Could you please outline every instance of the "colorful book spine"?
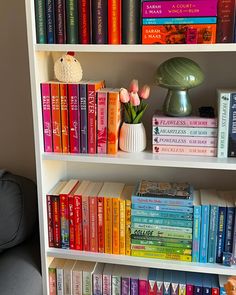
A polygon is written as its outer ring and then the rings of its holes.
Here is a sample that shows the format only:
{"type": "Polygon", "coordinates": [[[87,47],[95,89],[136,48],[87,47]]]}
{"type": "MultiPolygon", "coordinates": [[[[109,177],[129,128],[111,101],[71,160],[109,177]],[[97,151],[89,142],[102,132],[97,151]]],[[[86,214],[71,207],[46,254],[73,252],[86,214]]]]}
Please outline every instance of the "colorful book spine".
{"type": "Polygon", "coordinates": [[[54,7],[54,0],[46,0],[45,3],[46,21],[47,40],[47,43],[50,44],[54,44],[55,42],[55,24],[54,7]]]}
{"type": "Polygon", "coordinates": [[[50,84],[46,83],[42,83],[41,86],[42,107],[43,123],[43,127],[44,147],[44,151],[47,152],[51,152],[53,151],[53,147],[52,128],[52,123],[51,104],[51,99],[50,88],[50,84]]]}
{"type": "Polygon", "coordinates": [[[191,255],[174,254],[168,253],[161,253],[148,251],[138,250],[132,250],[131,253],[132,256],[140,257],[151,258],[163,259],[172,260],[176,260],[190,262],[192,261],[192,259],[191,255]]]}
{"type": "Polygon", "coordinates": [[[54,247],[59,248],[61,247],[61,234],[60,215],[60,211],[59,196],[51,196],[52,207],[53,225],[53,231],[54,243],[54,247]]]}
{"type": "Polygon", "coordinates": [[[160,238],[157,240],[148,240],[148,237],[147,240],[135,239],[132,238],[131,242],[133,246],[134,244],[139,245],[147,245],[171,248],[176,247],[174,248],[188,249],[192,249],[192,241],[176,239],[170,239],[166,238],[162,239],[160,238]]]}
{"type": "Polygon", "coordinates": [[[164,286],[163,290],[163,294],[166,295],[170,295],[171,288],[172,274],[170,270],[164,270],[163,275],[163,286],[164,286]]]}
{"type": "Polygon", "coordinates": [[[159,145],[155,144],[154,146],[153,144],[153,153],[160,154],[179,154],[183,155],[187,154],[189,155],[208,156],[215,157],[217,154],[217,148],[211,147],[205,147],[185,146],[159,145]]]}
{"type": "Polygon", "coordinates": [[[162,18],[143,18],[142,21],[142,25],[172,25],[177,24],[181,25],[186,24],[216,24],[217,22],[217,17],[175,17],[177,18],[171,17],[162,18]]]}
{"type": "Polygon", "coordinates": [[[112,254],[112,235],[113,237],[112,230],[112,199],[111,197],[107,197],[105,198],[104,199],[104,226],[105,234],[104,232],[105,246],[105,253],[112,254]]]}
{"type": "Polygon", "coordinates": [[[132,209],[136,209],[140,211],[141,210],[156,210],[156,212],[159,211],[166,211],[172,213],[170,212],[181,213],[193,213],[193,207],[175,206],[170,206],[160,205],[145,203],[132,203],[132,209]]]}
{"type": "Polygon", "coordinates": [[[125,222],[126,218],[126,214],[125,207],[126,207],[125,200],[120,200],[120,234],[120,253],[121,255],[125,255],[126,251],[125,245],[126,233],[126,226],[125,222]]]}
{"type": "Polygon", "coordinates": [[[43,0],[36,0],[34,1],[35,5],[35,17],[36,29],[36,33],[37,43],[44,44],[48,43],[47,42],[46,26],[45,7],[45,1],[43,0]]]}
{"type": "Polygon", "coordinates": [[[173,136],[153,135],[153,139],[152,143],[154,144],[172,146],[186,146],[205,147],[216,147],[217,145],[217,137],[204,137],[184,136],[186,137],[180,136],[173,136]]]}
{"type": "Polygon", "coordinates": [[[75,249],[78,250],[83,250],[83,238],[82,219],[82,197],[78,195],[74,195],[74,218],[75,236],[75,249]]]}
{"type": "Polygon", "coordinates": [[[49,247],[54,247],[54,243],[53,230],[53,224],[52,207],[51,196],[49,195],[47,195],[47,214],[48,230],[48,241],[49,247]]]}
{"type": "Polygon", "coordinates": [[[173,248],[159,246],[141,245],[132,244],[131,247],[131,251],[134,250],[139,250],[155,252],[160,253],[178,254],[190,255],[192,254],[192,250],[190,249],[180,249],[172,247],[173,248]]]}
{"type": "Polygon", "coordinates": [[[97,209],[97,197],[92,196],[94,197],[89,197],[89,208],[90,216],[89,214],[90,220],[90,251],[93,252],[98,252],[98,223],[97,218],[98,214],[97,209]]]}
{"type": "Polygon", "coordinates": [[[109,91],[108,106],[108,141],[107,150],[108,154],[116,154],[118,151],[118,143],[119,131],[121,119],[121,108],[119,90],[115,90],[110,92],[109,91]]]}
{"type": "Polygon", "coordinates": [[[83,270],[82,286],[82,294],[87,295],[93,294],[92,293],[92,280],[91,282],[92,277],[90,272],[84,271],[83,270]]]}
{"type": "Polygon", "coordinates": [[[145,210],[137,210],[132,208],[131,213],[132,216],[135,217],[155,218],[162,219],[166,219],[175,220],[182,219],[190,221],[193,219],[193,214],[189,213],[170,212],[166,211],[160,211],[148,210],[148,211],[144,209],[145,210]]]}
{"type": "Polygon", "coordinates": [[[108,44],[121,44],[121,0],[108,0],[108,44]]]}
{"type": "Polygon", "coordinates": [[[185,233],[192,233],[192,228],[188,228],[172,226],[159,225],[153,224],[148,224],[136,223],[132,223],[132,228],[147,229],[153,230],[152,229],[156,230],[165,231],[165,230],[169,231],[173,231],[185,233]]]}
{"type": "Polygon", "coordinates": [[[234,41],[234,34],[235,14],[235,0],[218,0],[218,11],[217,20],[218,18],[217,25],[217,43],[233,43],[234,41]]]}
{"type": "Polygon", "coordinates": [[[57,295],[57,289],[56,274],[56,270],[55,268],[51,268],[49,267],[48,271],[48,275],[49,291],[49,295],[57,295]]]}
{"type": "Polygon", "coordinates": [[[228,157],[236,157],[236,93],[231,93],[230,100],[229,120],[229,124],[228,139],[228,157]]]}
{"type": "Polygon", "coordinates": [[[209,205],[202,205],[202,209],[201,224],[201,230],[200,249],[200,257],[199,261],[202,263],[207,263],[208,244],[209,223],[209,205]]]}
{"type": "Polygon", "coordinates": [[[147,218],[149,217],[135,216],[131,215],[131,222],[134,223],[141,223],[148,224],[161,225],[170,226],[185,227],[192,228],[193,222],[189,220],[168,219],[156,218],[151,218],[153,217],[147,218]]]}
{"type": "Polygon", "coordinates": [[[72,273],[72,280],[73,284],[72,285],[72,289],[73,295],[82,295],[82,271],[77,270],[73,270],[72,273]]]}
{"type": "Polygon", "coordinates": [[[113,198],[112,201],[112,253],[115,254],[120,254],[120,202],[119,198],[113,198]]]}
{"type": "Polygon", "coordinates": [[[125,225],[126,223],[125,239],[125,243],[126,255],[131,255],[131,202],[130,200],[126,200],[126,206],[125,210],[126,216],[125,225]]]}
{"type": "Polygon", "coordinates": [[[112,293],[112,283],[111,274],[103,274],[103,295],[111,295],[112,293]]]}
{"type": "Polygon", "coordinates": [[[158,270],[150,268],[152,269],[149,269],[148,278],[148,293],[146,294],[151,295],[156,295],[157,293],[157,288],[156,275],[156,271],[158,270]]]}
{"type": "Polygon", "coordinates": [[[69,153],[70,149],[69,144],[69,108],[68,103],[67,88],[67,84],[61,83],[60,84],[60,95],[61,113],[61,127],[62,145],[62,152],[65,153],[69,153]]]}
{"type": "Polygon", "coordinates": [[[129,295],[130,293],[130,278],[126,277],[122,277],[121,280],[121,294],[124,295],[129,295]]]}
{"type": "Polygon", "coordinates": [[[91,39],[90,36],[90,1],[88,0],[78,0],[78,17],[79,35],[79,43],[82,44],[90,44],[91,39]]]}
{"type": "Polygon", "coordinates": [[[122,2],[122,44],[139,44],[140,42],[140,20],[141,2],[139,1],[131,0],[127,0],[122,2]]]}
{"type": "Polygon", "coordinates": [[[81,123],[81,153],[87,153],[88,151],[88,147],[87,130],[88,126],[87,119],[87,85],[82,83],[79,86],[80,101],[80,105],[81,123]]]}
{"type": "Polygon", "coordinates": [[[100,154],[106,154],[107,152],[107,103],[108,93],[106,92],[99,92],[98,90],[97,97],[97,153],[100,154]]]}
{"type": "Polygon", "coordinates": [[[183,199],[158,197],[139,196],[131,196],[132,204],[139,203],[149,203],[158,205],[177,206],[192,206],[193,204],[193,200],[189,199],[183,199]]]}
{"type": "Polygon", "coordinates": [[[60,210],[61,228],[61,248],[65,249],[69,249],[69,221],[68,202],[68,195],[61,194],[60,197],[60,210]]]}
{"type": "Polygon", "coordinates": [[[66,42],[66,28],[65,9],[65,0],[55,0],[55,33],[56,43],[59,44],[65,44],[66,42]]]}
{"type": "Polygon", "coordinates": [[[66,0],[66,17],[67,41],[66,43],[71,44],[78,44],[78,13],[77,0],[66,0]]]}
{"type": "Polygon", "coordinates": [[[190,136],[213,137],[217,137],[217,128],[213,128],[209,127],[209,128],[200,127],[196,128],[192,127],[177,127],[157,126],[153,126],[153,135],[171,135],[186,136],[190,136]]]}
{"type": "Polygon", "coordinates": [[[214,205],[210,205],[209,227],[209,231],[208,250],[208,262],[211,263],[215,263],[216,259],[216,254],[217,240],[216,236],[217,237],[218,219],[218,206],[214,205]]]}
{"type": "Polygon", "coordinates": [[[90,218],[89,217],[89,197],[87,196],[82,196],[82,216],[83,238],[83,250],[86,251],[90,251],[90,239],[89,222],[90,218]]]}
{"type": "Polygon", "coordinates": [[[216,24],[191,24],[187,25],[148,25],[142,26],[142,44],[210,44],[215,43],[216,39],[216,24]],[[205,38],[204,32],[207,32],[209,38],[205,38]]]}
{"type": "Polygon", "coordinates": [[[233,234],[234,228],[235,212],[235,208],[233,207],[227,207],[226,222],[226,228],[225,226],[226,231],[225,236],[225,242],[224,251],[227,252],[232,253],[233,247],[233,234]]]}
{"type": "Polygon", "coordinates": [[[219,207],[219,211],[218,228],[217,246],[216,258],[216,262],[218,263],[222,263],[222,254],[224,249],[225,241],[225,234],[226,216],[226,207],[219,207]]]}
{"type": "Polygon", "coordinates": [[[144,295],[148,294],[148,281],[143,279],[139,279],[139,295],[144,295]]]}
{"type": "Polygon", "coordinates": [[[53,152],[62,152],[62,147],[61,128],[61,116],[60,103],[59,84],[55,83],[56,84],[52,83],[51,85],[51,89],[52,115],[52,120],[53,140],[53,152]]]}
{"type": "Polygon", "coordinates": [[[98,197],[98,218],[98,252],[100,253],[104,253],[105,251],[105,238],[104,234],[105,232],[104,215],[104,198],[102,197],[98,197]]]}
{"type": "Polygon", "coordinates": [[[93,14],[92,20],[92,24],[93,44],[107,44],[108,40],[108,26],[107,21],[108,23],[107,16],[107,0],[93,0],[92,3],[92,16],[93,14]]]}
{"type": "Polygon", "coordinates": [[[155,236],[169,238],[175,238],[191,240],[192,238],[192,233],[185,233],[177,231],[171,230],[163,230],[163,231],[155,229],[150,230],[146,229],[133,228],[131,225],[131,235],[144,236],[146,236],[150,237],[155,236]]]}
{"type": "Polygon", "coordinates": [[[68,211],[69,229],[69,248],[71,249],[75,249],[75,225],[74,220],[75,222],[74,213],[74,199],[73,195],[69,195],[68,198],[68,211]]]}
{"type": "Polygon", "coordinates": [[[218,112],[219,116],[218,121],[218,142],[217,157],[222,158],[226,158],[228,155],[228,138],[229,122],[228,117],[229,119],[230,101],[230,91],[226,91],[219,89],[217,91],[218,112]]]}
{"type": "Polygon", "coordinates": [[[79,153],[80,151],[80,117],[79,100],[79,96],[78,92],[79,88],[77,84],[68,84],[68,90],[69,110],[69,130],[70,148],[70,152],[73,153],[79,153]]]}
{"type": "MultiPolygon", "coordinates": [[[[233,253],[233,263],[235,266],[236,262],[236,217],[234,220],[233,236],[232,245],[233,243],[232,255],[233,253]]],[[[236,207],[235,209],[235,217],[236,215],[236,207]]]]}
{"type": "Polygon", "coordinates": [[[131,276],[130,285],[130,295],[138,295],[139,293],[139,280],[135,278],[132,278],[131,276]]]}
{"type": "Polygon", "coordinates": [[[181,7],[181,9],[176,9],[176,3],[173,1],[144,1],[142,4],[142,17],[145,18],[168,17],[192,17],[217,16],[217,0],[208,1],[203,4],[200,0],[195,1],[193,0],[186,1],[178,1],[178,7],[181,7]]]}

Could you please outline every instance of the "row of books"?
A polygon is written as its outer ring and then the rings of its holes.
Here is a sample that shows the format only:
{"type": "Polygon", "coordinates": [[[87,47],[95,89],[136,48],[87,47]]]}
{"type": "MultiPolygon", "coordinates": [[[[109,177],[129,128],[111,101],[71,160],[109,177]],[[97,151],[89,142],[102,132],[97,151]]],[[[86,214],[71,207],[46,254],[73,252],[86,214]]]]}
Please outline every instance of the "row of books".
{"type": "Polygon", "coordinates": [[[78,84],[68,84],[56,82],[41,83],[42,115],[43,126],[44,148],[45,152],[69,153],[110,154],[116,154],[118,150],[118,137],[121,118],[121,107],[119,95],[119,89],[106,88],[102,88],[104,85],[104,81],[85,81],[78,84]]]}
{"type": "Polygon", "coordinates": [[[132,295],[182,295],[186,294],[191,295],[200,295],[204,294],[213,295],[226,295],[224,286],[228,278],[227,276],[212,274],[203,274],[199,273],[157,269],[131,266],[127,266],[80,261],[60,259],[54,257],[49,266],[49,289],[51,295],[59,295],[63,294],[72,295],[112,295],[110,294],[125,295],[129,294],[132,295]]]}
{"type": "Polygon", "coordinates": [[[177,117],[179,118],[165,116],[158,110],[153,116],[152,122],[152,126],[153,130],[152,135],[153,153],[162,154],[198,155],[203,156],[216,156],[217,154],[218,130],[217,126],[218,122],[217,118],[206,118],[197,116],[183,117],[177,117]]]}
{"type": "Polygon", "coordinates": [[[218,111],[218,121],[219,119],[218,126],[219,124],[218,133],[218,149],[217,156],[220,158],[232,157],[236,157],[236,89],[217,89],[218,111]]]}
{"type": "Polygon", "coordinates": [[[131,209],[130,202],[130,197],[134,188],[123,183],[105,182],[79,181],[75,178],[68,181],[59,181],[56,185],[47,195],[48,231],[49,247],[54,247],[104,253],[130,255],[130,213],[131,209]]]}
{"type": "Polygon", "coordinates": [[[212,0],[204,1],[200,0],[176,1],[170,0],[166,1],[130,0],[39,0],[35,2],[36,35],[38,43],[79,44],[135,44],[139,43],[148,44],[191,43],[230,43],[234,42],[234,32],[235,0],[229,0],[226,4],[224,0],[212,0]]]}

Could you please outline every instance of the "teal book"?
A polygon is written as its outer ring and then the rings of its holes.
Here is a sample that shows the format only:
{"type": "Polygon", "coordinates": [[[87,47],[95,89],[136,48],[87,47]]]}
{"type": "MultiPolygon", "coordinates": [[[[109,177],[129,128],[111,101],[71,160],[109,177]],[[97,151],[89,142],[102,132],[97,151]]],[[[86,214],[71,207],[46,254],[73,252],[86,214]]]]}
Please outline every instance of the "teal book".
{"type": "Polygon", "coordinates": [[[193,215],[192,213],[180,212],[173,212],[154,210],[145,210],[131,209],[131,216],[142,217],[156,218],[165,219],[172,219],[176,220],[176,219],[192,221],[193,219],[193,215]]]}
{"type": "Polygon", "coordinates": [[[78,1],[76,0],[66,0],[66,21],[67,39],[67,44],[78,44],[78,1]]]}
{"type": "Polygon", "coordinates": [[[35,17],[36,29],[36,33],[37,43],[41,44],[45,44],[47,43],[46,24],[46,18],[45,5],[45,1],[43,0],[35,0],[35,17]]]}
{"type": "Polygon", "coordinates": [[[189,220],[168,219],[160,218],[152,218],[135,216],[131,216],[131,222],[136,223],[140,223],[158,225],[175,226],[179,227],[183,227],[192,228],[192,226],[193,222],[189,220]]]}
{"type": "Polygon", "coordinates": [[[193,238],[192,261],[195,262],[199,262],[200,258],[200,247],[201,229],[201,209],[200,196],[200,192],[198,191],[194,191],[194,209],[193,234],[193,238]]]}

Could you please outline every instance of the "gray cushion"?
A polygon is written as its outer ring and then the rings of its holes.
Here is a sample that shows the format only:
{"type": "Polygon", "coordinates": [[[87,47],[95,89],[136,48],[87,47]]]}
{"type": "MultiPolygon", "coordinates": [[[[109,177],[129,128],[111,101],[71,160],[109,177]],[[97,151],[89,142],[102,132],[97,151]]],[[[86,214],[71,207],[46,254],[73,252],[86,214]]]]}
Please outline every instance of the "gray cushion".
{"type": "Polygon", "coordinates": [[[37,193],[36,186],[34,182],[27,178],[10,173],[0,169],[0,251],[14,246],[25,240],[27,236],[31,234],[36,222],[37,214],[37,193]]]}

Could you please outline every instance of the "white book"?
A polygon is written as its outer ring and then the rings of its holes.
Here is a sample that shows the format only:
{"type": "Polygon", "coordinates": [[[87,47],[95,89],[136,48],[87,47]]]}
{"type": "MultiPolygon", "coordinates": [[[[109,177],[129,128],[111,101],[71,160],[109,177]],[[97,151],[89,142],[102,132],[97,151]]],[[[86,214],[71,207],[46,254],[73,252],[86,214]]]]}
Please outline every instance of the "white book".
{"type": "Polygon", "coordinates": [[[123,266],[121,265],[115,265],[112,271],[112,295],[120,295],[121,293],[121,282],[123,266]]]}
{"type": "Polygon", "coordinates": [[[56,267],[56,271],[57,287],[57,295],[64,295],[64,273],[63,269],[66,262],[66,260],[64,259],[58,259],[58,262],[56,267]]]}
{"type": "Polygon", "coordinates": [[[83,295],[91,295],[92,293],[92,277],[96,264],[95,262],[83,261],[82,263],[83,271],[82,283],[83,285],[82,291],[83,289],[83,295]]]}
{"type": "Polygon", "coordinates": [[[71,295],[72,293],[72,270],[76,262],[77,261],[71,260],[66,260],[66,261],[63,268],[64,273],[63,277],[64,281],[64,295],[71,295]]]}
{"type": "Polygon", "coordinates": [[[77,260],[72,270],[72,295],[82,295],[82,262],[77,260]]]}

